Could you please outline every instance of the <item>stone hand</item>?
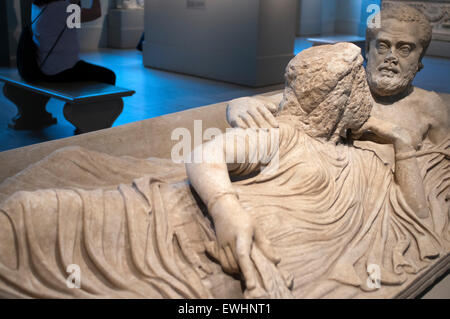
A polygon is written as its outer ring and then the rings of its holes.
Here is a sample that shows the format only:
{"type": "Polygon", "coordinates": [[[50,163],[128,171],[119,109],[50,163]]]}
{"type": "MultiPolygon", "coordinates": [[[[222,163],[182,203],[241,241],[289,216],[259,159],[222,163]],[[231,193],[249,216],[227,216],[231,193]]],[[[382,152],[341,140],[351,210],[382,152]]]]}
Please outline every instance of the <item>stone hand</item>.
{"type": "Polygon", "coordinates": [[[263,101],[255,98],[247,97],[232,100],[227,107],[227,122],[233,127],[246,129],[247,128],[278,128],[278,123],[273,114],[277,111],[278,107],[275,103],[268,101],[263,101]]]}
{"type": "Polygon", "coordinates": [[[407,148],[413,148],[416,150],[421,147],[422,139],[420,135],[407,129],[401,127],[375,117],[371,116],[359,130],[352,132],[352,136],[357,139],[364,137],[379,143],[386,143],[393,144],[395,147],[404,149],[407,148]]]}
{"type": "Polygon", "coordinates": [[[395,154],[395,166],[394,179],[400,190],[403,194],[405,200],[418,218],[427,218],[429,215],[429,211],[422,178],[418,164],[415,156],[416,152],[421,146],[422,139],[418,134],[404,128],[376,118],[370,117],[363,127],[364,130],[369,130],[379,137],[393,143],[395,154]]]}
{"type": "Polygon", "coordinates": [[[267,258],[276,265],[280,262],[280,258],[277,257],[269,241],[261,230],[257,225],[253,217],[243,209],[235,196],[231,195],[222,197],[215,203],[211,209],[218,241],[219,254],[219,260],[224,268],[229,271],[234,272],[239,268],[244,278],[247,289],[250,290],[257,288],[257,276],[255,267],[251,257],[252,248],[256,245],[264,255],[267,258]]]}

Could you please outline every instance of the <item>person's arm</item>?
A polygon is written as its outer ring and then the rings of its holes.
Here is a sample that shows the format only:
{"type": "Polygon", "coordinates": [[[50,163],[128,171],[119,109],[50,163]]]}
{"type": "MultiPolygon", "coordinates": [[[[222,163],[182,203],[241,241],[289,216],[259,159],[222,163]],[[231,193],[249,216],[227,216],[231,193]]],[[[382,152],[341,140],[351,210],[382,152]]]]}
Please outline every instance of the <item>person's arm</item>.
{"type": "MultiPolygon", "coordinates": [[[[91,8],[81,8],[81,22],[87,22],[92,21],[97,19],[102,16],[100,15],[102,14],[100,0],[92,0],[92,4],[91,8]]],[[[80,5],[81,7],[81,1],[79,0],[71,0],[71,3],[80,5]]]]}
{"type": "MultiPolygon", "coordinates": [[[[250,257],[252,245],[256,244],[267,258],[276,264],[280,261],[275,255],[266,237],[259,229],[250,214],[243,209],[231,183],[228,171],[236,167],[235,160],[241,158],[248,162],[254,163],[258,159],[253,156],[257,150],[257,145],[250,143],[247,134],[244,130],[232,130],[195,149],[191,156],[192,162],[185,165],[189,181],[208,208],[209,213],[213,219],[219,246],[223,259],[228,260],[228,264],[238,264],[246,283],[247,289],[251,290],[255,288],[257,279],[255,268],[250,257]],[[227,151],[234,150],[234,160],[228,159],[229,164],[227,166],[227,151]]],[[[256,133],[255,129],[250,134],[256,133]]],[[[255,165],[255,169],[259,166],[255,165]]]]}
{"type": "Polygon", "coordinates": [[[240,128],[278,128],[278,123],[273,114],[277,113],[282,97],[282,93],[271,96],[244,97],[232,100],[227,106],[227,121],[231,127],[240,128]]]}
{"type": "Polygon", "coordinates": [[[405,129],[399,127],[385,121],[370,117],[361,130],[366,131],[368,130],[376,135],[381,139],[385,140],[393,144],[395,153],[395,171],[394,176],[396,184],[398,185],[407,203],[419,218],[425,218],[429,216],[429,212],[427,204],[423,182],[417,160],[415,156],[416,148],[410,133],[405,129]]]}
{"type": "Polygon", "coordinates": [[[433,92],[429,103],[431,107],[427,110],[432,117],[431,126],[428,133],[428,137],[433,144],[438,145],[450,137],[450,105],[446,105],[442,98],[436,93],[433,92]]]}

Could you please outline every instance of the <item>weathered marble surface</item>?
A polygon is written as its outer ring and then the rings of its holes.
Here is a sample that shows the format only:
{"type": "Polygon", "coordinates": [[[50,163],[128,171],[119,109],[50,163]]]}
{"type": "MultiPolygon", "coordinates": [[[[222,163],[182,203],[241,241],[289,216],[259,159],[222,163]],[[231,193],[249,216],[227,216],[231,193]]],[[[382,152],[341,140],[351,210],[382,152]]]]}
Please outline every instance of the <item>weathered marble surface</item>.
{"type": "MultiPolygon", "coordinates": [[[[170,146],[159,145],[160,139],[151,138],[158,134],[164,136],[163,140],[169,140],[172,129],[176,127],[189,127],[192,123],[192,119],[202,119],[209,122],[210,127],[227,127],[224,114],[226,103],[182,112],[159,118],[142,121],[126,126],[116,127],[102,131],[75,136],[67,139],[48,142],[0,153],[0,162],[5,163],[2,167],[1,173],[11,177],[3,182],[2,186],[15,184],[15,180],[19,179],[20,188],[32,190],[41,188],[43,176],[55,185],[71,187],[67,182],[72,178],[85,170],[76,165],[80,156],[71,156],[66,160],[72,167],[79,170],[67,175],[70,170],[60,169],[54,174],[50,174],[51,171],[43,170],[37,166],[32,170],[36,173],[35,186],[32,182],[20,181],[22,174],[12,177],[20,171],[30,163],[34,163],[44,158],[55,150],[64,147],[78,145],[102,153],[101,160],[114,158],[114,163],[118,162],[118,158],[129,165],[137,160],[127,161],[122,156],[132,154],[142,159],[154,156],[164,158],[170,158],[170,146]],[[145,145],[134,143],[123,143],[123,140],[135,139],[139,138],[145,145]],[[52,180],[59,176],[61,181],[52,180]]],[[[401,286],[385,286],[382,291],[375,291],[359,297],[371,298],[390,297],[414,297],[432,284],[437,277],[448,269],[450,253],[445,256],[441,256],[430,262],[430,266],[417,274],[408,276],[407,281],[401,286]]],[[[0,201],[13,192],[15,188],[3,187],[0,192],[0,201]]],[[[122,183],[131,182],[135,175],[130,176],[129,170],[124,170],[128,176],[118,176],[122,183]]],[[[98,184],[91,184],[91,187],[101,187],[108,183],[98,181],[98,184]]],[[[53,167],[48,161],[43,167],[53,167]]],[[[450,96],[442,95],[446,99],[450,103],[450,96]]],[[[81,155],[76,149],[72,149],[72,154],[77,153],[81,155]]],[[[146,163],[147,168],[151,166],[146,163]]]]}
{"type": "MultiPolygon", "coordinates": [[[[239,280],[224,273],[220,265],[207,257],[220,260],[214,232],[202,206],[184,182],[184,167],[165,160],[150,160],[112,156],[79,148],[69,148],[53,153],[0,184],[0,192],[6,198],[17,190],[42,190],[18,193],[2,201],[0,210],[12,218],[2,222],[0,285],[3,296],[63,297],[243,297],[239,280]],[[85,276],[83,290],[65,289],[65,265],[73,262],[79,263],[85,276]],[[19,239],[17,252],[24,262],[17,267],[9,220],[13,222],[19,239]]],[[[406,288],[431,266],[448,255],[448,178],[448,161],[442,153],[449,148],[448,141],[441,145],[424,145],[428,152],[418,158],[429,194],[431,217],[425,220],[417,219],[396,186],[390,169],[372,152],[325,141],[341,129],[358,128],[367,117],[370,107],[364,103],[345,116],[345,107],[362,98],[361,93],[366,89],[362,80],[347,83],[348,77],[358,79],[362,60],[343,53],[331,57],[347,61],[343,70],[334,70],[340,86],[333,85],[333,77],[319,82],[328,84],[319,95],[328,96],[340,91],[345,93],[345,99],[329,99],[344,107],[333,118],[342,116],[345,126],[333,125],[327,131],[334,131],[330,136],[312,127],[307,135],[308,127],[292,125],[297,108],[289,106],[280,127],[282,158],[279,173],[271,178],[259,176],[235,183],[245,208],[256,218],[282,256],[282,262],[275,268],[256,252],[251,257],[267,266],[261,273],[270,297],[286,297],[287,291],[280,291],[286,272],[294,275],[293,296],[301,297],[393,297],[406,288]],[[368,289],[365,283],[367,276],[366,263],[371,260],[387,269],[380,289],[368,289]],[[280,193],[292,192],[292,199],[280,198],[273,189],[279,189],[280,193]],[[352,116],[361,110],[362,120],[352,116]],[[336,196],[336,201],[329,201],[330,194],[336,196]],[[320,233],[327,235],[328,240],[321,239],[320,233]],[[294,207],[304,207],[296,214],[294,207]]],[[[126,152],[126,140],[121,140],[110,148],[109,152],[126,152]],[[111,148],[123,144],[125,149],[118,151],[111,148]]],[[[155,150],[138,150],[152,143],[146,143],[136,148],[137,153],[144,157],[155,150]]],[[[322,104],[319,97],[313,105],[325,111],[329,103],[322,104]]],[[[210,121],[222,122],[223,118],[213,120],[205,114],[210,121]]],[[[90,134],[98,138],[102,132],[90,134]]],[[[89,144],[89,135],[82,140],[89,144]]],[[[289,84],[285,96],[290,96],[289,84]]],[[[39,152],[45,153],[44,145],[39,152]]]]}
{"type": "MultiPolygon", "coordinates": [[[[428,152],[427,149],[443,146],[444,154],[447,147],[442,144],[449,139],[450,118],[449,107],[436,93],[423,90],[411,85],[414,77],[423,67],[422,61],[432,37],[432,27],[423,13],[403,3],[393,3],[385,6],[380,15],[380,23],[368,28],[366,45],[367,71],[368,84],[375,102],[369,120],[376,119],[391,127],[384,132],[393,132],[399,129],[409,131],[413,148],[407,154],[416,156],[428,152]]],[[[279,96],[271,99],[261,98],[245,98],[231,101],[227,109],[228,120],[232,126],[241,128],[278,127],[277,120],[273,117],[284,113],[278,111],[276,105],[281,100],[279,96]]],[[[406,156],[394,154],[391,143],[384,141],[379,130],[369,130],[360,134],[352,135],[358,138],[353,142],[356,147],[375,152],[386,165],[390,166],[396,181],[401,185],[401,179],[421,180],[425,175],[412,177],[414,166],[404,169],[400,160],[406,156]]],[[[410,203],[416,202],[414,210],[421,219],[427,215],[423,198],[416,200],[425,193],[429,194],[430,188],[426,185],[426,192],[421,185],[417,184],[417,188],[408,195],[410,203]]],[[[448,260],[444,258],[437,268],[448,269],[448,260]]],[[[307,99],[314,99],[314,92],[306,92],[307,99]]],[[[301,111],[308,117],[311,112],[303,106],[301,111]]],[[[296,96],[305,97],[300,91],[296,96]]],[[[394,144],[395,153],[399,150],[394,144]]],[[[325,88],[328,82],[324,81],[325,88]]],[[[420,280],[415,283],[420,285],[420,280]]]]}

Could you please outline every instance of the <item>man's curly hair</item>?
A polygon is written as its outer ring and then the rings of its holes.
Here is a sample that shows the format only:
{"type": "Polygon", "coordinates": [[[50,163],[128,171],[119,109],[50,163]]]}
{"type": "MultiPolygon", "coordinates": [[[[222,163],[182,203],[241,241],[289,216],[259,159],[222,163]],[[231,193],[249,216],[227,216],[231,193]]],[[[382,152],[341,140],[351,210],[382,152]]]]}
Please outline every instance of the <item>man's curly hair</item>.
{"type": "MultiPolygon", "coordinates": [[[[419,70],[423,68],[422,60],[431,41],[432,35],[432,27],[426,16],[416,9],[408,5],[400,3],[385,3],[379,14],[380,16],[381,25],[383,25],[383,21],[390,19],[394,19],[399,21],[411,23],[416,23],[420,25],[421,32],[419,40],[423,48],[421,54],[419,64],[419,70]]],[[[370,41],[374,39],[376,35],[380,30],[380,28],[372,27],[368,27],[366,30],[366,52],[369,52],[370,41]]]]}

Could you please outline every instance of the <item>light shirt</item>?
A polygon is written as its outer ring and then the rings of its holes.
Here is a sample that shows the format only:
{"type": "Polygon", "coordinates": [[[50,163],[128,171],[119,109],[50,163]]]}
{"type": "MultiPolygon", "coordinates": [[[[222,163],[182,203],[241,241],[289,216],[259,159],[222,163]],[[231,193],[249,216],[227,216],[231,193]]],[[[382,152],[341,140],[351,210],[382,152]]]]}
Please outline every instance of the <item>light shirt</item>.
{"type": "Polygon", "coordinates": [[[33,31],[33,39],[37,46],[38,50],[38,62],[40,66],[53,46],[62,30],[66,28],[60,39],[45,63],[41,68],[42,72],[47,75],[53,75],[73,67],[80,59],[79,57],[80,47],[76,28],[71,29],[67,27],[66,20],[70,13],[66,12],[67,6],[71,4],[69,0],[60,0],[41,7],[32,5],[32,22],[46,6],[48,6],[32,27],[33,31]]]}

